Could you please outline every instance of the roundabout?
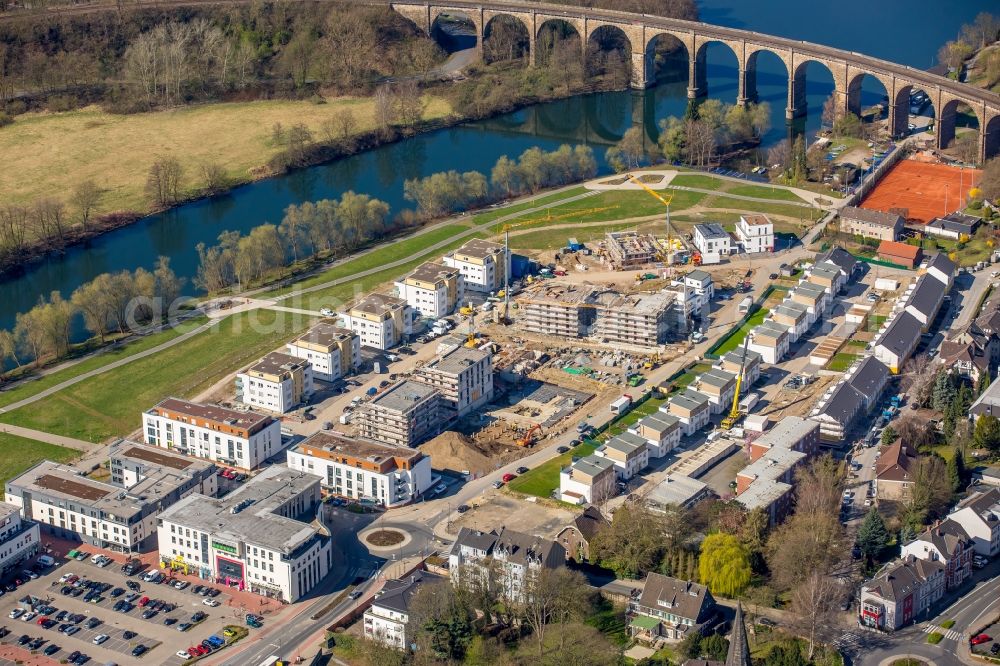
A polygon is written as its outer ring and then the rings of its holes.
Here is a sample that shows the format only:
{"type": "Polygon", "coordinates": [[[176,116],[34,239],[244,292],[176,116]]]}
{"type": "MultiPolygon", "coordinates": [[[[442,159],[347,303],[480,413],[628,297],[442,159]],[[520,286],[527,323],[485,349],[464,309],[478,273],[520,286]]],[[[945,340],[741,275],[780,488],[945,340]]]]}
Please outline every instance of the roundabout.
{"type": "Polygon", "coordinates": [[[358,536],[361,543],[372,551],[385,551],[403,548],[412,541],[412,535],[407,531],[403,529],[395,527],[376,526],[362,532],[358,536]]]}

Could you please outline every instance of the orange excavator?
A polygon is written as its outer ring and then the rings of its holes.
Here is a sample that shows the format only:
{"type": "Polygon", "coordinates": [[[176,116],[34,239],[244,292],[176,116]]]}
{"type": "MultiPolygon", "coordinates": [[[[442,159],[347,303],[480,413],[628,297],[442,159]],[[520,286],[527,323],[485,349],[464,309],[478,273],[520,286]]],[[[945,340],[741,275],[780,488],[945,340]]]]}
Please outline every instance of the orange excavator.
{"type": "Polygon", "coordinates": [[[517,441],[517,445],[521,447],[528,447],[534,444],[535,440],[533,436],[536,431],[541,431],[541,424],[534,424],[522,438],[517,441]]]}

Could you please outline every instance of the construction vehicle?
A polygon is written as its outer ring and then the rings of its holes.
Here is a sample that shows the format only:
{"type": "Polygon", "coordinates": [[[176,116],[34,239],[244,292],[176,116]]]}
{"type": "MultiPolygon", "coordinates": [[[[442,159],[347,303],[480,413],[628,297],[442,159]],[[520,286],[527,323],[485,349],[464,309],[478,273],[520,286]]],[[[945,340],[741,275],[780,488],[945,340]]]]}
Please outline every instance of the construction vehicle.
{"type": "Polygon", "coordinates": [[[732,406],[728,415],[724,418],[720,424],[720,428],[724,430],[731,430],[746,414],[742,412],[740,405],[740,395],[746,363],[749,339],[749,335],[744,336],[743,353],[739,373],[737,376],[732,406]]]}
{"type": "Polygon", "coordinates": [[[535,443],[534,434],[541,431],[541,424],[534,424],[523,437],[517,440],[516,444],[521,447],[529,447],[535,443]]]}
{"type": "Polygon", "coordinates": [[[475,310],[473,309],[468,316],[468,335],[465,343],[465,347],[470,348],[476,348],[477,342],[475,332],[475,310]]]}
{"type": "Polygon", "coordinates": [[[670,206],[672,199],[672,195],[668,194],[664,196],[649,187],[633,174],[626,174],[626,179],[636,184],[649,194],[658,200],[666,206],[666,211],[665,218],[667,235],[666,240],[667,251],[663,259],[668,266],[674,264],[674,247],[671,236],[670,210],[670,206]]]}
{"type": "Polygon", "coordinates": [[[465,306],[462,306],[459,311],[461,315],[468,316],[473,315],[474,309],[471,303],[470,303],[465,306]]]}
{"type": "Polygon", "coordinates": [[[630,387],[636,387],[644,380],[644,376],[640,373],[633,373],[628,377],[627,382],[630,387]]]}

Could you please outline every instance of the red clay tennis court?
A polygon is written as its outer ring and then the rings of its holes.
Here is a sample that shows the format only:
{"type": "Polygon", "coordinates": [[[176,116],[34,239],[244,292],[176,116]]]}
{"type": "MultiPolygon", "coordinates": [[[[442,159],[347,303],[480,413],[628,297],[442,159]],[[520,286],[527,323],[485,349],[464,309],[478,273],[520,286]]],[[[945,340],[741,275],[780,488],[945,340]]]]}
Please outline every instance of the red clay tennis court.
{"type": "Polygon", "coordinates": [[[907,209],[906,219],[917,220],[926,223],[936,217],[944,215],[964,207],[965,198],[969,191],[980,179],[981,171],[973,169],[963,169],[943,164],[904,159],[895,165],[860,204],[862,208],[887,212],[890,208],[907,209]]]}

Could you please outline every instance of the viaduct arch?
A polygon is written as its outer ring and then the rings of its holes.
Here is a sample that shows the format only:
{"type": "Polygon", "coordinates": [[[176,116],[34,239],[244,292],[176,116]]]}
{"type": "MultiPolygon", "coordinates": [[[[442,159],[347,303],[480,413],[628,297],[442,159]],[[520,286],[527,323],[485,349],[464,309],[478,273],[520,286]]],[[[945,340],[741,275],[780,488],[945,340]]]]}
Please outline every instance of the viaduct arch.
{"type": "Polygon", "coordinates": [[[784,63],[788,76],[786,118],[790,120],[805,114],[805,67],[808,62],[816,62],[828,69],[833,77],[838,106],[842,111],[860,111],[860,84],[865,75],[872,76],[882,83],[889,98],[889,126],[894,136],[904,136],[908,123],[909,93],[912,88],[925,91],[938,114],[935,138],[938,148],[946,147],[955,134],[955,108],[960,102],[971,108],[979,123],[979,161],[1000,155],[1000,95],[920,70],[853,52],[751,31],[716,26],[705,23],[608,10],[506,0],[450,0],[442,4],[421,0],[389,0],[390,7],[429,34],[436,18],[443,12],[461,13],[469,17],[476,29],[478,54],[481,58],[485,25],[498,15],[505,15],[521,23],[529,37],[528,54],[530,64],[537,64],[537,36],[545,21],[562,21],[572,26],[580,37],[584,57],[591,37],[598,29],[611,27],[620,30],[630,45],[633,88],[646,88],[655,82],[652,41],[661,35],[671,35],[684,46],[689,62],[688,97],[697,98],[707,94],[705,47],[710,42],[720,42],[732,51],[739,65],[738,104],[756,98],[756,55],[764,51],[773,53],[784,63]]]}

